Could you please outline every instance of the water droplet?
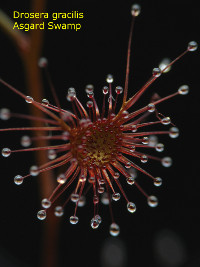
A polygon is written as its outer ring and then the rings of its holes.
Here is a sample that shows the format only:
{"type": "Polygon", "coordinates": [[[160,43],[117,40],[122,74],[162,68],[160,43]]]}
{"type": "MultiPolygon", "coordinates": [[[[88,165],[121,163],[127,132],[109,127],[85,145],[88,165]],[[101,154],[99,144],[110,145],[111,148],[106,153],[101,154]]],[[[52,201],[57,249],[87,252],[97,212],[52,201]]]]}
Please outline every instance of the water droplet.
{"type": "Polygon", "coordinates": [[[75,88],[71,87],[68,89],[67,98],[67,100],[70,102],[74,101],[74,100],[76,97],[76,93],[75,88]]]}
{"type": "Polygon", "coordinates": [[[154,185],[158,187],[162,185],[162,178],[158,177],[157,176],[154,180],[154,185]]]}
{"type": "Polygon", "coordinates": [[[30,96],[26,96],[25,102],[26,101],[28,103],[32,103],[34,101],[32,97],[30,96]]]}
{"type": "Polygon", "coordinates": [[[130,168],[129,171],[129,175],[130,173],[131,177],[135,179],[137,176],[137,172],[135,168],[130,168]]]}
{"type": "Polygon", "coordinates": [[[67,141],[69,138],[69,132],[65,131],[62,133],[62,139],[63,141],[67,141]]]}
{"type": "Polygon", "coordinates": [[[109,90],[110,89],[106,86],[105,85],[102,89],[102,91],[104,95],[108,94],[109,90]]]}
{"type": "Polygon", "coordinates": [[[161,119],[161,123],[164,125],[168,125],[172,122],[171,121],[170,117],[165,117],[161,119]]]}
{"type": "Polygon", "coordinates": [[[34,165],[35,166],[31,166],[30,171],[30,175],[35,176],[37,176],[39,173],[39,168],[38,167],[34,165]]]}
{"type": "Polygon", "coordinates": [[[5,157],[9,157],[11,154],[11,150],[8,148],[3,148],[2,151],[2,156],[5,157]]]}
{"type": "Polygon", "coordinates": [[[10,115],[10,110],[6,108],[2,108],[1,110],[0,108],[0,119],[5,120],[6,120],[10,119],[11,113],[10,115]]]}
{"type": "Polygon", "coordinates": [[[163,152],[164,150],[164,144],[160,143],[158,143],[155,147],[156,151],[159,152],[163,152]]]}
{"type": "Polygon", "coordinates": [[[96,214],[94,218],[99,222],[99,225],[102,221],[102,219],[100,215],[98,213],[97,216],[96,214]]]}
{"type": "Polygon", "coordinates": [[[86,180],[86,176],[85,175],[81,175],[79,179],[80,182],[85,182],[86,180]]]}
{"type": "Polygon", "coordinates": [[[159,77],[161,75],[161,71],[160,68],[154,68],[152,72],[153,76],[155,77],[159,77]]]}
{"type": "Polygon", "coordinates": [[[135,182],[135,178],[131,177],[127,178],[126,180],[129,185],[133,185],[135,182]]]}
{"type": "Polygon", "coordinates": [[[52,160],[56,158],[57,155],[55,150],[51,149],[49,150],[48,150],[47,154],[48,152],[48,159],[52,160]]]}
{"type": "Polygon", "coordinates": [[[140,159],[142,163],[147,163],[148,159],[149,158],[145,155],[142,155],[140,159]]]}
{"type": "Polygon", "coordinates": [[[137,125],[132,125],[131,128],[131,130],[133,133],[137,131],[137,125]]]}
{"type": "Polygon", "coordinates": [[[70,223],[73,224],[77,224],[79,220],[80,219],[76,216],[71,216],[70,219],[70,223]]]}
{"type": "Polygon", "coordinates": [[[169,157],[164,157],[161,161],[162,165],[165,167],[170,167],[172,164],[172,159],[169,157]]]}
{"type": "Polygon", "coordinates": [[[94,195],[93,199],[93,203],[96,204],[100,203],[99,202],[99,197],[96,195],[94,195]]]}
{"type": "Polygon", "coordinates": [[[172,138],[177,138],[179,135],[179,129],[176,127],[172,127],[168,130],[170,131],[169,136],[172,138]]]}
{"type": "Polygon", "coordinates": [[[21,138],[21,142],[20,142],[23,147],[29,147],[31,144],[31,138],[28,136],[22,136],[21,138]]]}
{"type": "Polygon", "coordinates": [[[100,224],[98,220],[99,219],[93,218],[91,220],[91,226],[93,229],[97,229],[98,228],[100,224]]]}
{"type": "Polygon", "coordinates": [[[125,168],[129,169],[130,167],[131,169],[131,162],[126,162],[125,164],[125,168]]]}
{"type": "Polygon", "coordinates": [[[119,172],[115,172],[113,176],[114,179],[118,179],[120,177],[120,173],[119,172]]]}
{"type": "Polygon", "coordinates": [[[115,201],[118,201],[119,200],[121,196],[120,197],[120,193],[115,193],[112,195],[112,199],[115,201]]]}
{"type": "Polygon", "coordinates": [[[90,84],[86,86],[85,91],[87,94],[93,92],[94,90],[94,86],[91,84],[90,84]]]}
{"type": "Polygon", "coordinates": [[[152,136],[149,136],[149,146],[154,147],[158,142],[158,137],[154,135],[150,135],[152,136]]]}
{"type": "Polygon", "coordinates": [[[193,51],[197,50],[198,46],[197,42],[193,41],[190,41],[188,45],[188,49],[189,51],[193,51]]]}
{"type": "Polygon", "coordinates": [[[87,105],[88,108],[92,108],[93,106],[93,102],[91,101],[87,101],[86,105],[87,105]]]}
{"type": "Polygon", "coordinates": [[[82,195],[79,200],[78,203],[78,207],[82,207],[85,206],[86,202],[86,200],[85,196],[82,195]]]}
{"type": "Polygon", "coordinates": [[[110,226],[110,230],[109,231],[112,236],[118,236],[120,232],[120,228],[116,223],[112,223],[110,226]]]}
{"type": "Polygon", "coordinates": [[[54,214],[56,217],[60,217],[63,216],[64,212],[63,208],[61,206],[57,206],[56,208],[55,206],[54,214]]]}
{"type": "Polygon", "coordinates": [[[158,201],[157,197],[156,197],[152,195],[147,198],[147,202],[150,207],[156,207],[158,205],[158,201]]]}
{"type": "Polygon", "coordinates": [[[39,220],[44,220],[46,217],[46,211],[44,210],[40,210],[39,212],[38,210],[37,217],[39,220]]]}
{"type": "Polygon", "coordinates": [[[122,94],[123,90],[124,89],[120,86],[117,86],[115,89],[116,94],[122,94]]]}
{"type": "Polygon", "coordinates": [[[148,108],[148,112],[154,112],[155,110],[155,105],[153,103],[149,103],[147,107],[148,108]]]}
{"type": "Polygon", "coordinates": [[[170,65],[167,69],[166,67],[171,63],[171,60],[169,58],[165,58],[160,62],[159,66],[160,70],[164,72],[162,73],[166,73],[170,71],[171,70],[171,66],[170,65]]]}
{"type": "Polygon", "coordinates": [[[109,204],[109,197],[107,192],[104,192],[102,195],[101,200],[102,204],[107,205],[109,204]]]}
{"type": "Polygon", "coordinates": [[[178,92],[179,94],[183,95],[187,95],[189,92],[189,86],[187,85],[183,85],[179,87],[178,92]]]}
{"type": "Polygon", "coordinates": [[[130,213],[134,213],[136,210],[136,205],[132,202],[128,202],[127,205],[127,209],[130,213]]]}
{"type": "Polygon", "coordinates": [[[43,99],[42,101],[42,105],[43,103],[46,107],[47,106],[49,105],[49,101],[47,99],[43,99]]]}
{"type": "Polygon", "coordinates": [[[75,193],[72,193],[71,196],[71,201],[76,203],[79,199],[79,195],[75,193]]]}
{"type": "Polygon", "coordinates": [[[108,83],[112,83],[113,81],[113,75],[109,74],[108,73],[106,80],[108,83]]]}
{"type": "Polygon", "coordinates": [[[16,175],[14,178],[14,183],[17,185],[21,185],[23,182],[23,177],[20,175],[16,175]]]}
{"type": "Polygon", "coordinates": [[[149,138],[147,137],[143,137],[142,140],[142,144],[148,144],[149,142],[149,138]]]}
{"type": "Polygon", "coordinates": [[[60,184],[64,184],[66,181],[67,180],[65,174],[61,173],[63,174],[58,175],[57,180],[58,183],[60,184]]]}
{"type": "Polygon", "coordinates": [[[46,209],[50,208],[51,204],[51,201],[49,199],[45,198],[44,198],[41,203],[42,207],[46,209]]]}
{"type": "Polygon", "coordinates": [[[101,194],[103,194],[105,190],[104,187],[100,186],[98,189],[98,193],[101,194]]]}
{"type": "Polygon", "coordinates": [[[141,6],[137,4],[134,4],[133,6],[132,4],[131,11],[132,16],[136,16],[135,17],[139,15],[141,11],[141,6]]]}
{"type": "Polygon", "coordinates": [[[48,65],[48,61],[47,58],[43,57],[41,57],[38,61],[38,66],[41,68],[43,68],[47,66],[48,65]]]}

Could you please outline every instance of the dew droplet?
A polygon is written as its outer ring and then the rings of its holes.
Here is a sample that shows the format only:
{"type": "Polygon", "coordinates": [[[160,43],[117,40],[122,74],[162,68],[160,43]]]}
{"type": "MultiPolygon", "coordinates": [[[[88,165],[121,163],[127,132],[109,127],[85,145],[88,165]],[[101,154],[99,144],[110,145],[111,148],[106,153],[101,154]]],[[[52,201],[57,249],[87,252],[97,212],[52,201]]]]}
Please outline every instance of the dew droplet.
{"type": "Polygon", "coordinates": [[[116,94],[122,94],[123,90],[124,89],[120,86],[117,86],[115,89],[116,94]]]}
{"type": "Polygon", "coordinates": [[[46,211],[44,210],[40,210],[39,212],[38,210],[37,217],[39,220],[44,220],[46,217],[46,211]]]}
{"type": "Polygon", "coordinates": [[[113,176],[114,179],[118,179],[120,177],[120,173],[119,172],[115,172],[113,176]]]}
{"type": "Polygon", "coordinates": [[[179,94],[183,95],[187,95],[189,92],[189,86],[187,85],[183,85],[179,87],[178,92],[179,94]]]}
{"type": "Polygon", "coordinates": [[[21,139],[21,141],[20,142],[23,147],[29,147],[31,144],[31,138],[30,137],[25,135],[26,136],[22,136],[21,139]]]}
{"type": "Polygon", "coordinates": [[[190,52],[195,51],[196,51],[198,47],[198,45],[196,41],[190,41],[188,45],[188,51],[192,51],[190,52]]]}
{"type": "Polygon", "coordinates": [[[84,182],[86,181],[86,176],[85,175],[81,175],[79,179],[79,181],[83,183],[84,182]]]}
{"type": "Polygon", "coordinates": [[[14,183],[17,185],[21,185],[23,182],[24,178],[20,175],[16,175],[14,178],[14,183]]]}
{"type": "Polygon", "coordinates": [[[161,119],[161,123],[164,125],[168,125],[172,122],[171,121],[170,117],[165,117],[161,119]]]}
{"type": "Polygon", "coordinates": [[[51,149],[50,150],[49,149],[47,153],[48,155],[48,159],[52,160],[56,158],[57,155],[55,150],[51,149]]]}
{"type": "Polygon", "coordinates": [[[154,185],[158,187],[162,185],[162,178],[158,177],[157,176],[154,180],[154,185]]]}
{"type": "Polygon", "coordinates": [[[162,158],[161,162],[164,167],[170,167],[172,164],[172,159],[169,157],[166,157],[162,158]]]}
{"type": "Polygon", "coordinates": [[[76,93],[75,88],[71,87],[68,89],[67,98],[67,100],[70,102],[74,101],[76,97],[76,93]]]}
{"type": "Polygon", "coordinates": [[[160,143],[158,143],[155,147],[156,151],[159,152],[163,152],[164,150],[164,144],[160,143]]]}
{"type": "Polygon", "coordinates": [[[102,204],[107,205],[109,204],[109,197],[107,192],[104,192],[102,195],[101,200],[102,204]]]}
{"type": "Polygon", "coordinates": [[[93,203],[96,204],[100,203],[99,202],[99,197],[96,195],[94,195],[93,199],[93,203]]]}
{"type": "Polygon", "coordinates": [[[109,231],[112,236],[118,236],[120,232],[120,228],[116,223],[112,223],[110,226],[110,230],[109,231]]]}
{"type": "Polygon", "coordinates": [[[32,97],[30,96],[26,96],[25,102],[26,101],[28,103],[32,103],[34,101],[32,97]]]}
{"type": "Polygon", "coordinates": [[[0,108],[0,119],[5,120],[6,120],[10,119],[11,115],[10,110],[6,108],[2,108],[1,110],[0,108]]]}
{"type": "Polygon", "coordinates": [[[49,105],[49,101],[47,99],[43,99],[42,101],[42,105],[43,103],[46,107],[47,106],[49,105]]]}
{"type": "Polygon", "coordinates": [[[76,203],[79,199],[79,194],[73,193],[71,195],[71,201],[76,203]]]}
{"type": "Polygon", "coordinates": [[[60,206],[56,206],[54,211],[54,215],[57,217],[59,217],[63,216],[64,212],[63,208],[60,206]]]}
{"type": "Polygon", "coordinates": [[[91,221],[91,226],[93,229],[97,229],[98,228],[100,224],[98,220],[96,218],[92,218],[91,221]]]}
{"type": "Polygon", "coordinates": [[[149,142],[149,138],[147,137],[143,137],[142,140],[142,144],[148,144],[149,142]]]}
{"type": "Polygon", "coordinates": [[[9,157],[11,154],[11,150],[8,148],[3,148],[2,151],[2,156],[5,157],[9,157]]]}
{"type": "Polygon", "coordinates": [[[77,224],[79,220],[80,219],[76,216],[71,216],[70,219],[70,223],[73,224],[77,224]]]}
{"type": "Polygon", "coordinates": [[[85,91],[87,94],[88,94],[94,91],[94,86],[91,84],[90,84],[86,86],[85,91]]]}
{"type": "Polygon", "coordinates": [[[51,201],[49,199],[45,198],[41,201],[41,203],[42,207],[46,209],[50,208],[51,205],[51,201]]]}
{"type": "Polygon", "coordinates": [[[127,178],[126,180],[129,185],[133,185],[135,182],[135,178],[131,177],[127,178]]]}
{"type": "Polygon", "coordinates": [[[150,207],[156,207],[158,205],[158,201],[157,197],[156,197],[152,195],[147,198],[147,202],[150,207]]]}
{"type": "Polygon", "coordinates": [[[115,193],[112,195],[112,199],[115,201],[118,201],[119,200],[121,196],[120,197],[120,193],[115,193]]]}
{"type": "Polygon", "coordinates": [[[165,58],[160,62],[159,66],[160,70],[164,72],[162,73],[166,73],[170,71],[171,70],[171,66],[170,65],[167,69],[166,67],[171,63],[171,60],[169,58],[165,58]]]}
{"type": "Polygon", "coordinates": [[[106,78],[107,83],[112,83],[113,81],[113,75],[109,74],[108,74],[106,78]]]}
{"type": "Polygon", "coordinates": [[[153,103],[149,103],[147,107],[148,108],[148,112],[154,112],[155,110],[155,105],[153,103]]]}
{"type": "Polygon", "coordinates": [[[88,108],[92,108],[93,106],[93,102],[91,101],[87,101],[86,105],[87,105],[88,108]]]}
{"type": "Polygon", "coordinates": [[[98,193],[101,194],[103,194],[105,190],[104,187],[100,186],[98,189],[98,193]]]}
{"type": "Polygon", "coordinates": [[[34,166],[31,166],[30,171],[30,175],[35,176],[37,176],[39,173],[39,169],[36,165],[32,165],[34,166]]]}
{"type": "Polygon", "coordinates": [[[172,127],[168,130],[170,131],[169,136],[172,138],[177,138],[179,135],[179,129],[176,127],[172,127]]]}
{"type": "Polygon", "coordinates": [[[154,135],[150,135],[152,136],[149,136],[149,146],[154,147],[155,147],[155,146],[158,142],[158,137],[154,135]]]}
{"type": "Polygon", "coordinates": [[[131,11],[132,16],[136,16],[135,17],[139,15],[141,11],[141,6],[137,4],[134,4],[133,6],[132,4],[131,11]]]}
{"type": "Polygon", "coordinates": [[[41,57],[38,61],[38,66],[41,68],[43,68],[47,66],[48,65],[48,61],[47,58],[43,57],[41,57]]]}
{"type": "Polygon", "coordinates": [[[128,202],[127,205],[127,209],[130,213],[134,213],[136,210],[136,205],[132,202],[128,202]]]}
{"type": "Polygon", "coordinates": [[[102,89],[102,91],[104,95],[108,94],[109,90],[110,89],[106,86],[105,85],[102,89]]]}
{"type": "Polygon", "coordinates": [[[161,71],[160,68],[154,68],[152,72],[152,75],[155,77],[159,77],[161,75],[161,71]]]}
{"type": "Polygon", "coordinates": [[[129,169],[130,167],[131,169],[131,162],[126,162],[125,164],[125,168],[129,169]]]}
{"type": "Polygon", "coordinates": [[[64,184],[66,181],[67,180],[65,174],[61,173],[63,174],[59,174],[57,178],[57,182],[60,184],[64,184]]]}
{"type": "Polygon", "coordinates": [[[133,133],[137,131],[137,125],[131,125],[131,130],[133,133]]]}
{"type": "Polygon", "coordinates": [[[79,200],[78,203],[78,207],[82,207],[85,206],[86,202],[86,200],[85,196],[82,195],[79,200]]]}
{"type": "Polygon", "coordinates": [[[145,155],[142,155],[140,159],[142,163],[147,163],[148,159],[149,158],[145,155]]]}

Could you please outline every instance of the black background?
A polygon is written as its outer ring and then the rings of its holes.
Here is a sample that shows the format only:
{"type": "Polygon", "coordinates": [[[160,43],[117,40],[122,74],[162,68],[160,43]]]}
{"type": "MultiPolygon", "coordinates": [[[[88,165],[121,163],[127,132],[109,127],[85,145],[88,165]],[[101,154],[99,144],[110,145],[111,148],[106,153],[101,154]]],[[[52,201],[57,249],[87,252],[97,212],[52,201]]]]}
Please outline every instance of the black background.
{"type": "MultiPolygon", "coordinates": [[[[173,156],[174,164],[170,169],[163,168],[156,162],[149,162],[144,167],[156,176],[163,177],[163,187],[158,189],[152,186],[147,177],[141,176],[141,183],[148,193],[156,194],[161,204],[155,210],[147,207],[145,198],[134,188],[126,187],[127,193],[136,204],[138,209],[135,215],[128,214],[124,199],[115,204],[113,208],[117,222],[122,230],[120,236],[117,240],[124,248],[127,259],[123,266],[191,266],[199,266],[200,262],[197,258],[199,250],[199,225],[200,221],[199,208],[199,132],[198,128],[199,114],[199,51],[188,54],[173,66],[172,70],[167,74],[161,76],[151,87],[140,101],[141,106],[147,103],[153,93],[157,92],[160,96],[165,96],[176,91],[181,84],[188,84],[191,90],[189,95],[185,97],[179,96],[161,105],[159,110],[166,115],[170,116],[181,131],[180,138],[173,140],[165,136],[160,139],[166,146],[165,155],[173,156]],[[163,265],[159,262],[155,246],[157,238],[164,231],[168,231],[181,240],[181,246],[185,248],[185,259],[181,265],[163,265]]],[[[68,87],[73,86],[77,89],[77,95],[84,104],[87,100],[84,90],[86,84],[94,84],[98,103],[102,103],[101,89],[105,82],[105,78],[108,73],[113,73],[115,80],[114,85],[123,85],[125,73],[127,44],[131,19],[130,8],[132,1],[76,1],[61,2],[47,1],[47,12],[64,12],[75,10],[84,12],[84,19],[80,20],[83,28],[78,32],[66,31],[46,31],[43,51],[43,55],[48,58],[50,71],[57,92],[63,107],[69,109],[70,105],[65,98],[68,87]]],[[[174,58],[186,49],[189,41],[194,40],[199,41],[199,14],[197,1],[149,1],[138,1],[142,7],[142,11],[137,20],[134,31],[132,55],[131,60],[131,79],[129,96],[135,92],[150,78],[152,69],[157,66],[164,57],[174,58]]],[[[1,258],[10,262],[1,266],[37,266],[42,235],[42,223],[37,220],[35,214],[40,208],[40,198],[38,192],[36,179],[29,179],[20,189],[13,184],[13,177],[17,174],[26,173],[34,161],[33,155],[24,156],[19,154],[8,159],[0,158],[1,170],[1,217],[0,244],[1,258]]],[[[89,224],[92,216],[92,205],[88,199],[86,206],[79,213],[80,222],[76,227],[69,225],[68,218],[73,210],[67,208],[63,220],[60,231],[60,262],[58,266],[77,265],[81,262],[84,266],[113,266],[102,263],[102,256],[105,246],[110,239],[108,231],[110,220],[108,207],[102,209],[103,222],[98,230],[92,230],[89,224]]],[[[3,32],[0,32],[0,76],[21,91],[26,93],[23,67],[14,45],[10,41],[3,32]]],[[[8,107],[17,112],[27,113],[28,109],[24,101],[0,84],[0,107],[8,107]]],[[[0,7],[11,17],[13,10],[29,11],[29,1],[8,1],[0,7]]],[[[1,133],[1,139],[0,148],[7,147],[13,148],[18,147],[20,134],[1,133]]],[[[1,122],[1,128],[19,126],[26,124],[20,121],[11,120],[7,122],[1,122]]],[[[44,77],[46,99],[53,101],[44,77]]]]}

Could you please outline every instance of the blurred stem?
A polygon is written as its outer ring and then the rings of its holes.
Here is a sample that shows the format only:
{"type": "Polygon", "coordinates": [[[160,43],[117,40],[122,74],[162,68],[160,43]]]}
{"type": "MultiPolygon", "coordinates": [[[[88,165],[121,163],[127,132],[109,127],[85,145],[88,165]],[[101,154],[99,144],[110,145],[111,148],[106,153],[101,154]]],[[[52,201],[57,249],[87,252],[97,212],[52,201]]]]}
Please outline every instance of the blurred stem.
{"type": "MultiPolygon", "coordinates": [[[[43,43],[43,30],[33,30],[27,35],[18,30],[13,30],[13,21],[6,15],[0,10],[0,25],[6,33],[16,45],[19,53],[23,62],[25,70],[25,74],[28,92],[32,97],[38,101],[40,101],[44,98],[43,95],[43,89],[41,77],[41,72],[38,66],[38,61],[41,56],[42,47],[43,43]]],[[[45,267],[53,267],[58,266],[57,259],[58,231],[59,221],[53,214],[52,210],[48,210],[48,219],[45,223],[44,229],[44,233],[41,259],[40,266],[45,267]]],[[[40,194],[42,198],[48,197],[54,189],[54,181],[52,172],[44,172],[40,174],[39,180],[39,184],[40,194]]],[[[32,0],[31,12],[45,12],[46,0],[32,0]]],[[[39,151],[36,154],[37,163],[39,166],[43,164],[48,160],[46,155],[47,154],[39,151]]],[[[39,110],[30,105],[30,111],[32,115],[42,118],[44,117],[44,114],[39,110]]],[[[48,142],[45,140],[37,140],[34,144],[38,147],[48,146],[48,142]]],[[[31,126],[37,127],[41,126],[41,122],[33,121],[31,126]]],[[[42,23],[42,19],[37,19],[37,21],[33,20],[30,22],[35,23],[42,23]]],[[[40,137],[46,134],[43,132],[39,132],[40,137]]]]}

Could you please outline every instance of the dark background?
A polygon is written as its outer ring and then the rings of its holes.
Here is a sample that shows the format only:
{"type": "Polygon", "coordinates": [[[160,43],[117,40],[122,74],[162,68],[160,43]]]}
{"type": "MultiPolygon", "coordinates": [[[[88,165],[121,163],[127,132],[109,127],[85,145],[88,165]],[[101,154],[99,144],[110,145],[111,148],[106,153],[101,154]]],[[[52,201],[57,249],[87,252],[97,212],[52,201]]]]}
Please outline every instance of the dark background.
{"type": "MultiPolygon", "coordinates": [[[[74,227],[69,224],[68,219],[72,214],[66,209],[60,231],[60,262],[58,266],[78,265],[81,261],[83,266],[145,266],[145,265],[157,267],[164,266],[200,266],[199,252],[200,248],[199,241],[200,235],[199,194],[200,187],[199,176],[199,132],[198,128],[199,114],[199,51],[188,54],[173,66],[172,70],[156,81],[140,101],[141,106],[147,103],[155,91],[162,97],[175,92],[180,85],[188,84],[191,90],[189,95],[185,97],[179,96],[161,105],[159,110],[166,115],[170,116],[181,132],[180,137],[174,140],[167,137],[160,138],[166,148],[164,155],[172,156],[174,163],[170,169],[163,168],[160,164],[151,161],[144,167],[153,174],[163,178],[163,186],[159,188],[154,188],[147,177],[141,176],[140,182],[147,192],[158,196],[160,204],[155,210],[147,207],[145,198],[134,188],[126,187],[127,193],[132,201],[136,203],[138,209],[135,215],[128,214],[125,203],[123,199],[113,205],[116,221],[120,225],[121,231],[119,238],[111,239],[108,232],[110,221],[109,211],[107,207],[102,207],[102,214],[103,222],[98,230],[92,230],[89,224],[92,216],[92,205],[89,200],[84,208],[79,212],[80,223],[74,227]],[[109,259],[113,260],[117,258],[120,263],[120,254],[122,258],[120,265],[111,265],[109,259]]],[[[101,103],[101,89],[105,82],[105,78],[108,73],[113,73],[115,80],[114,85],[123,85],[125,73],[127,46],[128,37],[131,19],[130,10],[133,1],[108,1],[104,2],[94,1],[81,1],[77,0],[64,2],[47,1],[47,12],[64,12],[75,10],[84,12],[85,18],[81,20],[83,29],[78,32],[62,31],[46,31],[43,54],[49,61],[49,68],[57,92],[63,107],[69,110],[70,106],[65,97],[68,87],[73,86],[77,89],[77,95],[84,104],[87,100],[84,90],[86,84],[94,84],[98,103],[101,103]]],[[[192,40],[199,41],[199,14],[197,1],[138,1],[142,7],[142,11],[135,25],[131,63],[131,79],[129,95],[137,91],[149,78],[152,70],[165,56],[173,59],[186,49],[188,42],[192,40]]],[[[40,198],[38,192],[36,179],[30,179],[19,188],[13,184],[13,177],[17,174],[26,173],[34,161],[33,155],[19,155],[12,155],[9,159],[0,158],[1,168],[1,199],[0,266],[36,266],[40,256],[40,247],[42,236],[42,223],[37,220],[36,213],[40,208],[40,198]]],[[[6,36],[0,31],[0,76],[21,91],[25,92],[25,78],[22,64],[14,46],[6,36]]],[[[17,112],[27,113],[28,109],[26,104],[17,96],[0,84],[0,107],[8,107],[17,112]]],[[[29,11],[29,1],[14,2],[9,0],[0,7],[12,17],[12,10],[29,11]]],[[[0,148],[7,147],[13,148],[18,147],[20,134],[12,133],[1,134],[0,148]]],[[[0,122],[1,128],[28,125],[24,122],[11,120],[7,122],[0,122]]],[[[46,99],[53,101],[44,77],[46,99]]]]}

